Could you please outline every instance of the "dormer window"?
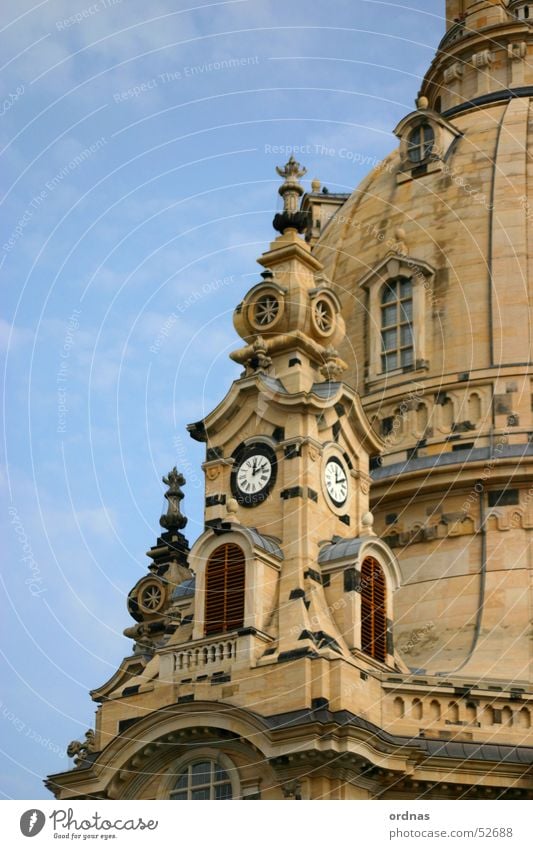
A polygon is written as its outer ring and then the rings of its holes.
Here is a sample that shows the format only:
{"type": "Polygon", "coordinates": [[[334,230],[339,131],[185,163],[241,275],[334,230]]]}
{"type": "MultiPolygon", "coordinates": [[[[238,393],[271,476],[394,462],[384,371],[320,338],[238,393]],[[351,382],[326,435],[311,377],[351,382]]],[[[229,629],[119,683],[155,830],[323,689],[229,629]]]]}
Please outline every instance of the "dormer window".
{"type": "Polygon", "coordinates": [[[512,10],[517,18],[522,19],[530,19],[530,5],[526,3],[518,3],[512,10]]]}
{"type": "Polygon", "coordinates": [[[411,162],[416,163],[420,163],[427,159],[431,154],[433,150],[435,139],[435,135],[432,126],[428,123],[423,123],[412,130],[408,137],[408,157],[411,162]]]}
{"type": "MultiPolygon", "coordinates": [[[[462,133],[439,113],[443,103],[438,96],[435,102],[435,109],[429,109],[427,97],[421,96],[418,101],[419,106],[418,110],[409,114],[399,123],[394,132],[400,140],[399,165],[396,177],[398,183],[421,178],[441,170],[453,147],[454,142],[462,133]]],[[[457,72],[460,81],[462,68],[458,67],[457,72]]]]}

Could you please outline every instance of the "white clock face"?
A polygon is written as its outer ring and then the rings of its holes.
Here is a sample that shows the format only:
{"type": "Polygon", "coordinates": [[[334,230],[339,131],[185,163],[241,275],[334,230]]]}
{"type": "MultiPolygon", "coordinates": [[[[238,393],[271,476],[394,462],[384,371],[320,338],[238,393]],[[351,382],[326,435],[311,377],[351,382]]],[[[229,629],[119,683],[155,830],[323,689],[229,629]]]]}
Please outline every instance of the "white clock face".
{"type": "Polygon", "coordinates": [[[332,458],[326,463],[325,470],[325,483],[326,489],[331,499],[336,506],[340,506],[344,504],[347,498],[348,492],[348,481],[346,472],[342,464],[336,458],[332,458]]]}
{"type": "Polygon", "coordinates": [[[258,493],[266,487],[267,487],[272,475],[272,465],[269,458],[263,454],[257,453],[246,458],[242,463],[238,470],[236,479],[238,488],[244,495],[253,495],[258,493]]]}

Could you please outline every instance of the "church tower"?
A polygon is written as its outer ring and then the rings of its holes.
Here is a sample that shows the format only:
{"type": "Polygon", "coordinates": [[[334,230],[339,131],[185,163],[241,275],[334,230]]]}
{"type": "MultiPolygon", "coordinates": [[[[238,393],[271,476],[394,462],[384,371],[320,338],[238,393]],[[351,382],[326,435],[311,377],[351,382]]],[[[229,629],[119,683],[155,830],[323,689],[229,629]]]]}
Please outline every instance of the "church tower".
{"type": "MultiPolygon", "coordinates": [[[[449,447],[477,430],[484,439],[484,402],[491,398],[486,370],[469,389],[460,347],[461,313],[448,317],[447,356],[454,358],[453,375],[445,385],[430,317],[444,305],[451,310],[454,270],[444,270],[442,237],[436,234],[425,251],[413,223],[415,212],[439,218],[439,193],[423,207],[420,181],[443,179],[451,151],[461,152],[468,129],[457,117],[478,80],[481,59],[450,78],[451,56],[463,38],[479,41],[484,28],[510,27],[513,46],[521,19],[504,2],[447,3],[446,54],[440,53],[426,78],[416,109],[397,128],[401,149],[350,198],[321,199],[316,180],[304,194],[305,169],[292,158],[278,170],[283,209],[273,220],[278,235],[259,259],[260,277],[234,311],[234,326],[243,343],[230,356],[243,370],[216,409],[187,429],[205,448],[204,533],[189,545],[182,505],[186,480],[175,467],[163,479],[168,504],[147,570],[129,593],[128,610],[134,622],[124,632],[135,644],[114,675],[90,694],[97,705],[95,728],[67,748],[75,768],[49,777],[46,785],[60,799],[360,799],[533,798],[530,765],[531,693],[525,675],[518,683],[468,647],[470,628],[457,632],[447,672],[429,663],[432,642],[448,658],[443,630],[456,627],[454,617],[469,617],[476,571],[466,576],[459,556],[468,534],[482,547],[483,589],[491,600],[482,616],[496,615],[484,514],[445,508],[415,520],[451,482],[429,434],[430,402],[442,416],[434,430],[449,447]],[[362,226],[377,226],[388,198],[387,239],[374,239],[362,226]],[[404,549],[406,521],[411,545],[437,545],[423,552],[404,549]],[[404,201],[393,213],[391,185],[404,201]],[[441,430],[451,403],[453,428],[441,430]],[[474,656],[476,674],[461,674],[474,656]],[[468,412],[458,412],[464,390],[468,412]]],[[[509,360],[503,369],[494,326],[492,350],[499,380],[522,387],[526,371],[509,360]]],[[[462,458],[460,498],[480,477],[462,458]]],[[[480,273],[458,260],[479,301],[480,273]]],[[[506,594],[522,580],[521,568],[502,578],[506,594]]],[[[491,200],[504,213],[506,193],[496,185],[491,200]]],[[[512,404],[518,389],[499,392],[498,404],[512,404]]],[[[492,287],[501,286],[497,255],[492,259],[492,287]]],[[[490,348],[481,335],[475,352],[480,362],[490,348]]],[[[508,265],[508,286],[514,286],[515,269],[508,265]]],[[[502,310],[513,308],[502,290],[502,310]]],[[[514,106],[508,120],[522,120],[514,106]]],[[[474,506],[485,507],[475,490],[474,506]]],[[[480,307],[476,320],[488,320],[480,307]]]]}

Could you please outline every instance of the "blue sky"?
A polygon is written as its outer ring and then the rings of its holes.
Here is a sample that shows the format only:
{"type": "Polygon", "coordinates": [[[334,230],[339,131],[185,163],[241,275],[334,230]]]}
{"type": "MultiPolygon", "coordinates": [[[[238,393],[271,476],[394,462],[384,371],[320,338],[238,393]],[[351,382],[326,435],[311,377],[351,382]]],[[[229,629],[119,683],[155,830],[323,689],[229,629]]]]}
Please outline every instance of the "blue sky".
{"type": "Polygon", "coordinates": [[[255,261],[274,235],[270,222],[280,203],[275,165],[284,164],[290,146],[304,146],[297,158],[332,191],[351,191],[367,172],[370,159],[379,159],[395,145],[392,128],[410,109],[443,30],[444,0],[397,2],[341,0],[313,4],[302,0],[240,0],[202,4],[197,0],[96,0],[1,0],[0,31],[4,99],[0,107],[0,140],[2,172],[0,345],[4,362],[4,426],[1,473],[4,550],[0,717],[2,759],[0,789],[4,798],[49,798],[41,777],[68,767],[65,746],[92,726],[94,706],[87,692],[107,680],[132,646],[121,633],[130,623],[124,598],[149,564],[144,552],[155,542],[163,500],[161,478],[176,462],[187,478],[185,506],[191,543],[202,530],[202,447],[188,438],[185,426],[213,409],[240,371],[227,357],[240,344],[232,325],[232,310],[261,272],[255,261]]]}

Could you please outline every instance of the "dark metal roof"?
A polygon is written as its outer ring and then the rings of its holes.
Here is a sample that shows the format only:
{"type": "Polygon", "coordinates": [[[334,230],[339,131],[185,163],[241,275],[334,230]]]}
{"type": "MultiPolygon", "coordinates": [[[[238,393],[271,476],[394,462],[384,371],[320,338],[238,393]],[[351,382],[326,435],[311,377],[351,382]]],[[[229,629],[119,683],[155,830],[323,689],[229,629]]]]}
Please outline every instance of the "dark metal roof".
{"type": "Polygon", "coordinates": [[[194,596],[195,590],[195,578],[194,577],[185,580],[175,588],[171,596],[172,600],[179,598],[184,598],[190,596],[194,596]]]}
{"type": "Polygon", "coordinates": [[[271,391],[278,393],[287,394],[287,391],[282,383],[279,379],[263,374],[261,374],[261,379],[262,383],[266,385],[271,391]]]}
{"type": "Polygon", "coordinates": [[[258,532],[256,528],[249,527],[244,529],[252,539],[253,544],[274,555],[282,561],[284,558],[283,553],[280,547],[276,541],[270,537],[263,536],[258,532]]]}
{"type": "Polygon", "coordinates": [[[339,382],[326,382],[322,383],[316,383],[312,385],[311,392],[321,398],[326,400],[333,397],[338,393],[341,383],[339,382]]]}
{"type": "MultiPolygon", "coordinates": [[[[326,381],[318,383],[314,383],[311,388],[311,393],[322,399],[328,400],[337,394],[342,384],[339,382],[331,382],[326,381]]],[[[286,389],[283,384],[279,379],[261,373],[261,382],[269,389],[273,392],[284,394],[288,394],[286,389]]]]}
{"type": "Polygon", "coordinates": [[[321,564],[333,561],[339,559],[350,558],[356,558],[363,543],[369,539],[368,538],[360,538],[344,539],[322,547],[319,553],[318,562],[321,564]]]}
{"type": "Polygon", "coordinates": [[[423,752],[429,757],[442,757],[466,760],[480,760],[528,765],[533,764],[533,747],[452,741],[444,741],[419,737],[404,737],[391,734],[368,721],[345,710],[334,712],[322,708],[317,710],[302,710],[263,718],[271,730],[291,728],[314,722],[325,724],[333,723],[342,726],[350,726],[364,730],[385,743],[398,748],[415,748],[423,752]]]}
{"type": "MultiPolygon", "coordinates": [[[[387,466],[383,466],[373,470],[371,474],[372,479],[376,481],[393,477],[409,472],[444,466],[476,461],[494,459],[494,455],[489,448],[473,448],[424,457],[420,457],[387,466]]],[[[516,458],[533,455],[533,444],[526,445],[513,445],[501,446],[502,450],[498,450],[497,459],[509,457],[516,458]]]]}

